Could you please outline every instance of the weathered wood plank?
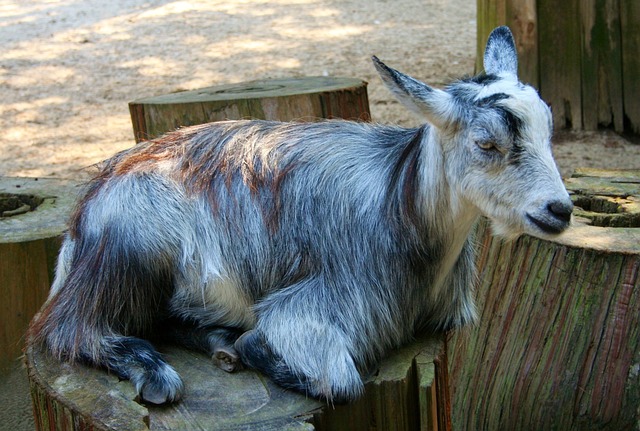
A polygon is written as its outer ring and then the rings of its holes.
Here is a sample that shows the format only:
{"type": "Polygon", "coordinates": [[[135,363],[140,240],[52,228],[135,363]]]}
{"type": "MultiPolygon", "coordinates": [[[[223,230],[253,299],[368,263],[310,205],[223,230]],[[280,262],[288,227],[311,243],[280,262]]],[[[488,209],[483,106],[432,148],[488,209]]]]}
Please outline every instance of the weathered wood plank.
{"type": "Polygon", "coordinates": [[[640,133],[640,59],[637,54],[640,50],[640,4],[635,0],[568,0],[560,3],[550,0],[477,0],[477,18],[478,30],[476,72],[481,70],[483,49],[488,33],[497,25],[508,25],[514,34],[519,54],[519,71],[521,80],[540,89],[542,97],[551,105],[556,128],[566,128],[593,130],[604,127],[614,129],[618,132],[640,133]],[[500,13],[507,8],[504,18],[500,13]]]}
{"type": "Polygon", "coordinates": [[[627,121],[625,125],[625,131],[637,134],[640,134],[640,28],[640,2],[636,0],[621,0],[620,7],[622,56],[623,62],[622,69],[624,108],[624,114],[627,121]]]}
{"type": "Polygon", "coordinates": [[[488,37],[489,33],[486,33],[486,29],[489,25],[487,15],[487,0],[476,0],[476,55],[474,67],[474,73],[477,74],[483,71],[483,58],[484,46],[488,37]]]}
{"type": "Polygon", "coordinates": [[[612,127],[619,132],[623,131],[622,59],[622,53],[620,37],[620,7],[619,0],[585,0],[580,3],[580,13],[582,29],[582,59],[581,66],[582,72],[583,104],[585,108],[583,112],[584,127],[591,130],[595,130],[599,127],[612,127]]]}
{"type": "Polygon", "coordinates": [[[539,89],[538,50],[538,33],[537,10],[536,0],[506,0],[506,23],[512,31],[516,43],[518,54],[518,72],[520,80],[533,86],[539,89]]]}
{"type": "Polygon", "coordinates": [[[477,0],[477,42],[475,71],[478,73],[483,70],[483,58],[486,42],[491,31],[496,27],[502,25],[507,25],[513,33],[519,56],[519,76],[522,81],[538,87],[538,46],[536,0],[477,0]]]}
{"type": "Polygon", "coordinates": [[[477,43],[475,72],[479,73],[484,70],[483,65],[483,56],[485,47],[488,37],[491,32],[497,25],[501,25],[506,23],[506,7],[503,1],[499,0],[477,0],[477,43]]]}
{"type": "Polygon", "coordinates": [[[580,68],[581,58],[580,48],[581,44],[580,28],[578,19],[580,0],[568,0],[559,5],[555,0],[538,0],[538,10],[539,60],[540,91],[543,99],[550,104],[553,114],[554,123],[557,128],[572,128],[579,129],[583,128],[583,105],[580,68]]]}

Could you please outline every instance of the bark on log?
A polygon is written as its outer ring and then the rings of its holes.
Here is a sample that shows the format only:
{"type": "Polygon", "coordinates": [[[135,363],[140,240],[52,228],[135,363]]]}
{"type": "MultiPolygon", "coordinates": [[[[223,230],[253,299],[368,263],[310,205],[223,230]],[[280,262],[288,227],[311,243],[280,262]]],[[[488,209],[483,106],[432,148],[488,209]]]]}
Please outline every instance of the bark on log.
{"type": "Polygon", "coordinates": [[[183,377],[186,389],[184,399],[170,406],[146,406],[136,402],[133,386],[127,381],[120,381],[106,372],[78,365],[72,366],[58,362],[45,353],[29,346],[26,353],[26,358],[34,407],[36,429],[41,430],[175,430],[347,430],[444,430],[445,426],[438,427],[438,415],[448,411],[447,397],[446,367],[435,366],[434,361],[444,361],[440,356],[444,343],[441,334],[422,339],[391,354],[382,364],[375,376],[367,383],[364,397],[351,405],[329,406],[299,394],[284,390],[254,371],[249,370],[228,374],[215,367],[210,359],[204,355],[169,346],[162,348],[169,361],[183,377]]]}
{"type": "Polygon", "coordinates": [[[0,371],[7,370],[22,353],[24,333],[30,320],[46,299],[52,278],[55,257],[59,246],[59,236],[64,231],[66,222],[77,192],[77,184],[71,181],[50,179],[0,177],[0,299],[0,371]]]}
{"type": "Polygon", "coordinates": [[[197,90],[181,92],[133,101],[129,105],[136,142],[148,140],[180,127],[230,119],[242,119],[247,118],[285,121],[304,120],[308,121],[320,118],[339,118],[364,121],[370,121],[369,105],[366,89],[367,83],[358,79],[348,78],[315,77],[263,80],[216,86],[197,90]]]}
{"type": "Polygon", "coordinates": [[[477,327],[455,334],[450,342],[450,380],[452,395],[454,429],[499,430],[530,429],[585,430],[619,430],[640,428],[640,222],[640,171],[582,170],[565,182],[577,206],[574,226],[559,238],[551,241],[526,236],[511,244],[492,238],[485,223],[479,227],[478,238],[482,246],[479,261],[481,279],[477,292],[478,305],[481,313],[477,327]]]}

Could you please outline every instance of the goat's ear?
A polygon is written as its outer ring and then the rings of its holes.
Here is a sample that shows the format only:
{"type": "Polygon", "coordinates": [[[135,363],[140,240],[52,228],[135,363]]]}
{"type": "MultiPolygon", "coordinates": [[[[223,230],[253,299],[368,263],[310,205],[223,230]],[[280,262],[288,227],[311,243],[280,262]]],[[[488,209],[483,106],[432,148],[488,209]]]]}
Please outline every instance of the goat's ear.
{"type": "Polygon", "coordinates": [[[431,87],[426,84],[387,66],[374,55],[372,59],[377,71],[385,84],[399,101],[408,108],[422,117],[426,117],[429,122],[438,128],[443,129],[447,128],[452,125],[456,117],[454,114],[455,105],[452,96],[447,92],[431,87]]]}
{"type": "Polygon", "coordinates": [[[517,77],[518,66],[517,53],[516,47],[513,36],[510,30],[507,26],[501,26],[493,30],[489,36],[485,50],[483,61],[485,72],[489,74],[496,74],[506,73],[511,75],[517,77]]]}

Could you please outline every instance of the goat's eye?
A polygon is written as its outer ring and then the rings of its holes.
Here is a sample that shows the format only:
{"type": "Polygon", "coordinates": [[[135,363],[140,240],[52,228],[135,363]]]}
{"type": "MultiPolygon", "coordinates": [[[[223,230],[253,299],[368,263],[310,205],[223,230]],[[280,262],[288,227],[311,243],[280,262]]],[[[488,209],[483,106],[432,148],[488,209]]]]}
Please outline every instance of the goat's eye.
{"type": "Polygon", "coordinates": [[[494,141],[493,141],[487,140],[489,141],[476,141],[477,146],[483,150],[487,150],[485,151],[496,149],[496,145],[494,141]]]}

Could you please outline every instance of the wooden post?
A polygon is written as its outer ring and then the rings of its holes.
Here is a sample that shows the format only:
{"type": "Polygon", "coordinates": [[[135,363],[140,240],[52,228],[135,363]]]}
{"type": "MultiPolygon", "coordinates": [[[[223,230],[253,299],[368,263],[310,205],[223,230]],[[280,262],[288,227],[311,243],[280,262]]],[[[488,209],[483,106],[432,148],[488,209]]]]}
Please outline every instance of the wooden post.
{"type": "Polygon", "coordinates": [[[365,82],[354,78],[308,77],[286,79],[264,80],[217,86],[196,90],[176,93],[138,100],[129,104],[136,142],[151,139],[180,127],[230,119],[234,120],[248,118],[284,121],[315,120],[319,118],[339,118],[364,121],[370,121],[370,114],[365,82]]]}
{"type": "Polygon", "coordinates": [[[640,52],[640,3],[636,0],[620,0],[620,8],[621,28],[623,93],[624,101],[624,114],[628,120],[625,126],[625,131],[640,135],[640,78],[640,55],[637,54],[640,52]]]}
{"type": "Polygon", "coordinates": [[[553,0],[538,0],[539,70],[539,88],[542,98],[551,106],[554,124],[556,128],[564,128],[583,129],[583,103],[581,81],[581,36],[580,23],[577,17],[579,13],[579,0],[566,0],[561,7],[553,0]]]}
{"type": "Polygon", "coordinates": [[[46,299],[52,279],[55,259],[60,242],[59,236],[65,229],[67,218],[73,206],[78,184],[71,181],[50,179],[0,177],[0,299],[0,371],[7,370],[22,353],[24,334],[30,320],[46,299]]]}
{"type": "MultiPolygon", "coordinates": [[[[580,4],[582,36],[582,50],[581,75],[583,106],[591,109],[583,109],[583,117],[584,127],[588,130],[596,130],[599,126],[612,127],[619,132],[623,132],[623,116],[622,71],[620,9],[619,0],[582,0],[580,4]]],[[[640,94],[628,94],[628,97],[640,97],[640,94]]]]}
{"type": "Polygon", "coordinates": [[[170,362],[184,378],[185,394],[182,400],[170,406],[146,406],[136,402],[133,386],[104,371],[78,365],[74,366],[59,363],[47,354],[30,346],[26,353],[37,430],[172,430],[195,429],[218,430],[295,430],[368,431],[373,428],[380,430],[446,430],[445,424],[438,425],[438,415],[448,407],[446,398],[447,384],[446,377],[439,374],[434,362],[439,360],[443,343],[442,335],[435,335],[422,339],[393,353],[383,361],[378,371],[366,385],[363,398],[350,405],[331,406],[281,388],[252,370],[229,374],[217,368],[208,356],[168,346],[162,350],[170,362]]]}
{"type": "Polygon", "coordinates": [[[506,5],[506,18],[509,23],[515,39],[519,59],[518,64],[518,75],[521,81],[537,87],[539,82],[538,31],[539,33],[537,17],[536,0],[509,0],[506,5]]]}
{"type": "Polygon", "coordinates": [[[477,293],[480,314],[479,325],[454,335],[449,347],[454,429],[512,429],[609,430],[636,429],[640,423],[640,171],[580,170],[566,183],[576,205],[574,226],[556,240],[541,240],[527,235],[511,244],[492,238],[485,223],[479,228],[481,281],[477,293]]]}

